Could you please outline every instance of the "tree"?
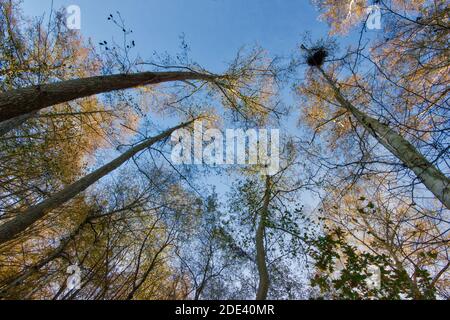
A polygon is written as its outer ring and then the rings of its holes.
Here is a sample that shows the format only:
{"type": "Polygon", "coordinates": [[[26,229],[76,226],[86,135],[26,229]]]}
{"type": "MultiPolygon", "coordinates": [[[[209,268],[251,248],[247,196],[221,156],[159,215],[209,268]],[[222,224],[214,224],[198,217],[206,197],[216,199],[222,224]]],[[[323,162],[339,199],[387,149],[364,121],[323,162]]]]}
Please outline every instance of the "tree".
{"type": "Polygon", "coordinates": [[[237,258],[232,251],[227,246],[222,233],[222,227],[220,221],[223,214],[219,209],[218,195],[214,192],[212,194],[201,198],[197,195],[184,195],[187,198],[195,196],[196,200],[192,201],[195,209],[195,213],[190,214],[191,218],[185,225],[181,232],[179,242],[176,246],[175,253],[178,259],[179,269],[187,278],[189,282],[189,288],[186,298],[197,300],[223,299],[227,295],[229,288],[227,284],[229,273],[233,273],[237,258]]]}
{"type": "Polygon", "coordinates": [[[135,74],[124,74],[94,77],[83,79],[68,80],[63,82],[36,86],[18,89],[0,94],[0,120],[4,121],[18,117],[52,106],[65,102],[101,93],[106,93],[112,91],[136,87],[174,81],[199,80],[211,80],[216,78],[214,76],[192,72],[165,72],[161,73],[149,72],[135,74]]]}
{"type": "MultiPolygon", "coordinates": [[[[380,189],[374,181],[367,181],[357,185],[337,203],[330,200],[325,202],[321,216],[325,234],[312,241],[312,253],[318,273],[313,283],[321,288],[323,292],[334,292],[342,298],[359,299],[402,299],[407,297],[411,299],[435,299],[436,295],[447,296],[446,289],[441,290],[445,285],[446,278],[445,274],[449,267],[447,241],[445,234],[445,221],[440,219],[437,212],[422,212],[416,207],[406,205],[403,198],[388,194],[387,190],[380,189]],[[370,266],[377,266],[381,271],[381,288],[370,287],[367,281],[370,276],[370,266]]],[[[339,190],[333,190],[332,192],[336,197],[339,190]]]]}
{"type": "Polygon", "coordinates": [[[305,262],[302,256],[305,252],[303,234],[311,228],[310,222],[303,210],[299,196],[311,181],[307,174],[298,177],[296,172],[299,168],[300,163],[296,145],[291,138],[286,137],[287,141],[282,147],[279,171],[269,177],[263,173],[264,164],[258,166],[250,165],[243,168],[244,179],[238,181],[231,195],[230,216],[224,228],[229,236],[229,241],[238,251],[242,257],[247,259],[257,276],[255,287],[257,300],[265,300],[269,298],[303,298],[306,294],[300,280],[294,269],[305,262]],[[291,274],[292,278],[285,275],[291,274]]]}
{"type": "MultiPolygon", "coordinates": [[[[34,242],[32,247],[33,253],[24,252],[27,262],[22,265],[23,260],[12,248],[8,251],[2,251],[2,263],[0,283],[1,296],[8,299],[25,296],[35,299],[51,298],[64,299],[127,299],[131,295],[136,299],[164,299],[175,298],[183,293],[180,284],[185,281],[182,276],[178,277],[178,270],[168,265],[168,260],[173,254],[173,246],[179,242],[178,236],[181,224],[172,224],[179,210],[189,210],[191,204],[187,202],[176,204],[165,194],[178,183],[177,179],[167,171],[153,166],[146,172],[151,180],[144,176],[139,176],[137,170],[121,169],[117,177],[91,193],[89,199],[84,198],[76,204],[76,209],[67,205],[63,211],[70,211],[59,215],[57,221],[52,216],[53,226],[57,231],[47,235],[42,248],[34,242]],[[67,267],[76,263],[82,270],[83,279],[81,290],[68,290],[66,285],[67,275],[67,267]],[[165,245],[166,239],[170,239],[171,246],[165,245]]],[[[20,247],[27,246],[25,240],[20,247]]],[[[40,234],[44,234],[41,227],[40,234]]]]}
{"type": "MultiPolygon", "coordinates": [[[[47,22],[42,19],[26,19],[20,11],[20,3],[16,1],[1,1],[0,34],[2,41],[0,48],[0,59],[3,70],[0,75],[2,82],[1,90],[4,92],[29,86],[37,85],[51,81],[65,80],[74,77],[85,77],[98,71],[99,63],[92,55],[92,49],[89,44],[85,44],[75,31],[68,30],[64,24],[64,16],[62,11],[52,11],[47,22]]],[[[0,123],[0,137],[11,131],[35,116],[38,111],[33,111],[0,123]]]]}
{"type": "Polygon", "coordinates": [[[265,191],[264,190],[263,204],[261,210],[255,239],[256,245],[256,258],[259,276],[259,282],[256,300],[266,300],[269,288],[270,282],[266,259],[266,250],[264,246],[265,231],[269,212],[268,213],[271,197],[271,178],[266,176],[265,191]]]}
{"type": "Polygon", "coordinates": [[[85,190],[100,179],[115,170],[138,153],[150,147],[156,143],[168,138],[174,132],[179,129],[184,128],[192,124],[195,120],[190,121],[170,129],[133,147],[122,155],[114,160],[98,169],[69,186],[53,195],[37,205],[29,208],[11,220],[4,223],[0,226],[0,244],[11,240],[16,236],[25,230],[38,220],[43,218],[47,213],[68,201],[85,190]]]}
{"type": "MultiPolygon", "coordinates": [[[[384,36],[375,40],[374,44],[364,46],[365,25],[360,32],[360,41],[358,47],[350,49],[342,59],[329,56],[333,61],[327,69],[323,67],[324,59],[312,67],[318,75],[310,74],[309,88],[302,86],[301,93],[311,99],[312,110],[309,119],[319,132],[336,124],[331,130],[338,132],[337,139],[343,140],[352,131],[356,131],[351,119],[356,120],[372,137],[399,160],[404,169],[409,169],[445,207],[449,208],[449,179],[446,173],[447,165],[444,159],[448,151],[447,130],[444,124],[447,122],[445,97],[448,93],[444,82],[448,74],[445,53],[445,45],[442,41],[447,29],[445,19],[446,13],[445,6],[441,0],[432,5],[424,1],[411,2],[403,1],[388,1],[378,3],[383,12],[384,36]],[[323,105],[322,110],[318,110],[313,101],[320,101],[323,105]],[[329,112],[337,106],[341,107],[339,111],[329,112]],[[325,95],[323,87],[330,88],[325,95]],[[313,121],[313,117],[321,122],[313,121]]],[[[324,16],[332,26],[332,31],[341,32],[348,32],[357,22],[364,21],[368,1],[350,1],[339,3],[327,1],[316,1],[324,16]],[[346,19],[347,12],[353,19],[346,19]]],[[[367,161],[368,153],[373,158],[382,151],[377,148],[375,152],[370,152],[362,141],[364,163],[360,160],[360,166],[363,170],[370,165],[381,164],[384,171],[390,163],[387,159],[367,161]]],[[[321,45],[314,49],[321,49],[325,55],[333,55],[335,48],[321,45]]],[[[309,55],[314,55],[320,51],[314,50],[309,55]]],[[[356,134],[360,137],[364,137],[365,132],[356,134]]],[[[401,169],[394,168],[398,173],[401,169]]],[[[413,177],[412,188],[415,183],[413,177]]]]}
{"type": "Polygon", "coordinates": [[[414,172],[426,187],[450,210],[450,179],[445,176],[441,171],[416,150],[413,145],[387,125],[375,119],[360,111],[343,96],[340,89],[336,86],[336,82],[319,66],[315,67],[320,71],[333,90],[337,101],[342,108],[353,115],[362,126],[381,144],[395,156],[402,161],[405,166],[414,172]]]}
{"type": "MultiPolygon", "coordinates": [[[[51,10],[50,14],[34,18],[23,15],[20,0],[0,0],[0,299],[106,300],[321,299],[444,299],[449,297],[448,215],[450,200],[448,77],[448,7],[446,1],[364,0],[314,0],[333,37],[348,33],[360,39],[344,51],[338,50],[337,39],[315,42],[302,41],[302,57],[291,59],[276,57],[258,47],[240,50],[223,70],[207,70],[189,57],[189,46],[182,35],[179,54],[139,55],[133,33],[119,12],[109,15],[108,22],[120,35],[97,45],[83,39],[79,32],[66,28],[64,10],[51,10]],[[258,163],[233,166],[173,164],[168,140],[177,129],[190,132],[193,121],[208,118],[208,127],[258,129],[271,126],[282,128],[279,151],[279,171],[267,173],[271,155],[261,153],[267,141],[258,140],[258,163]],[[283,89],[292,84],[301,102],[299,130],[284,127],[292,118],[283,89]],[[368,8],[381,11],[383,32],[368,32],[368,8]],[[70,270],[79,269],[80,285],[72,289],[70,270]],[[380,275],[379,287],[368,281],[380,275]],[[297,77],[297,71],[305,71],[305,77],[297,77]]],[[[207,150],[218,155],[217,134],[207,150]]],[[[209,143],[195,135],[194,146],[209,143]]]]}

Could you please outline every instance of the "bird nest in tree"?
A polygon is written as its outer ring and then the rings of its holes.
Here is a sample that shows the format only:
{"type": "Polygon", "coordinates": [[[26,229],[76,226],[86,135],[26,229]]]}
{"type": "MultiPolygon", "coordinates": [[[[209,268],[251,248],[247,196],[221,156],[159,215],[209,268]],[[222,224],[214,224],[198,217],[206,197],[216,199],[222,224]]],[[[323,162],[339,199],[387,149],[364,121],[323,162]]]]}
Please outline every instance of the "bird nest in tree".
{"type": "Polygon", "coordinates": [[[326,59],[329,55],[327,50],[323,47],[317,47],[319,48],[315,48],[311,49],[309,54],[307,57],[307,64],[312,67],[321,67],[324,63],[326,59]]]}

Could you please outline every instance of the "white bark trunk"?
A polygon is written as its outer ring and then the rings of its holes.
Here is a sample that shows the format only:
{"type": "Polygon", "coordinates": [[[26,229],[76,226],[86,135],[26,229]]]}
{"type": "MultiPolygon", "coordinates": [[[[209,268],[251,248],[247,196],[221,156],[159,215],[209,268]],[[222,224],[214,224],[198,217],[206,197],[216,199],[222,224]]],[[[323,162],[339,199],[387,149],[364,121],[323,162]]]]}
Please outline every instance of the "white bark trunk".
{"type": "Polygon", "coordinates": [[[343,95],[332,79],[328,76],[322,68],[318,68],[334,91],[336,98],[343,108],[349,111],[358,121],[362,125],[371,133],[373,137],[395,156],[402,161],[404,165],[414,172],[416,175],[428,189],[431,192],[436,196],[447,209],[450,209],[450,179],[444,175],[441,171],[424,157],[413,145],[394,130],[387,125],[382,123],[375,119],[360,111],[347,100],[343,95]]]}

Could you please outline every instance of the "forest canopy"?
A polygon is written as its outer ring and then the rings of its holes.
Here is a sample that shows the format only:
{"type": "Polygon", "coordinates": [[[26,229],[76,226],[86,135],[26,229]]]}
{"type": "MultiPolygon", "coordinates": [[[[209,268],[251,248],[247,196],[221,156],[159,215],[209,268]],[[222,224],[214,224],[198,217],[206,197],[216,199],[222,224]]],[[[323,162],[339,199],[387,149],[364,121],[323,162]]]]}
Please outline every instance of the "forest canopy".
{"type": "Polygon", "coordinates": [[[326,32],[307,32],[297,35],[288,55],[280,55],[250,41],[242,41],[242,47],[217,68],[191,57],[189,34],[180,36],[176,54],[162,47],[150,53],[137,43],[134,30],[141,25],[125,14],[116,10],[95,22],[115,37],[98,42],[68,24],[66,8],[53,8],[40,17],[26,12],[27,0],[0,0],[0,299],[97,300],[348,300],[433,300],[450,298],[450,96],[449,1],[404,0],[311,0],[312,5],[326,32]],[[370,30],[368,23],[375,11],[381,16],[382,30],[370,30]]]}

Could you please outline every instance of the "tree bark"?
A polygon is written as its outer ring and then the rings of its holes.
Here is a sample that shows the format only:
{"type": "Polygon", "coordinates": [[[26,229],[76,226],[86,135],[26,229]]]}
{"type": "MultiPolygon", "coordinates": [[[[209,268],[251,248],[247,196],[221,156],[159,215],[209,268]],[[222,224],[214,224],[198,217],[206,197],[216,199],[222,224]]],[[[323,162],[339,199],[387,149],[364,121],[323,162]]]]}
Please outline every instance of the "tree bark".
{"type": "Polygon", "coordinates": [[[97,94],[126,89],[141,86],[175,81],[196,80],[212,81],[218,76],[193,72],[143,72],[134,74],[122,74],[103,76],[99,76],[73,80],[69,80],[56,83],[27,87],[10,91],[0,94],[0,123],[4,121],[25,115],[54,105],[97,94]]]}
{"type": "Polygon", "coordinates": [[[266,300],[267,298],[270,282],[270,280],[267,266],[265,244],[264,245],[265,237],[265,233],[271,194],[271,178],[268,176],[266,179],[266,184],[264,198],[263,202],[263,206],[260,213],[260,219],[256,234],[256,257],[257,265],[259,276],[259,285],[256,300],[266,300]]]}
{"type": "Polygon", "coordinates": [[[366,130],[381,144],[403,163],[408,168],[414,172],[421,181],[440,201],[447,209],[450,209],[450,179],[435,166],[424,157],[412,144],[394,130],[387,125],[382,123],[359,110],[348,101],[343,95],[335,83],[322,68],[317,67],[320,71],[330,86],[333,88],[336,98],[343,108],[349,111],[366,130]]]}
{"type": "Polygon", "coordinates": [[[51,211],[70,200],[82,192],[102,178],[118,168],[124,163],[138,153],[148,148],[154,144],[170,136],[175,131],[192,124],[195,120],[179,125],[141,143],[132,148],[111,162],[103,166],[60,191],[49,198],[34,206],[29,208],[11,220],[0,226],[0,244],[10,241],[37,221],[41,219],[51,211]]]}

